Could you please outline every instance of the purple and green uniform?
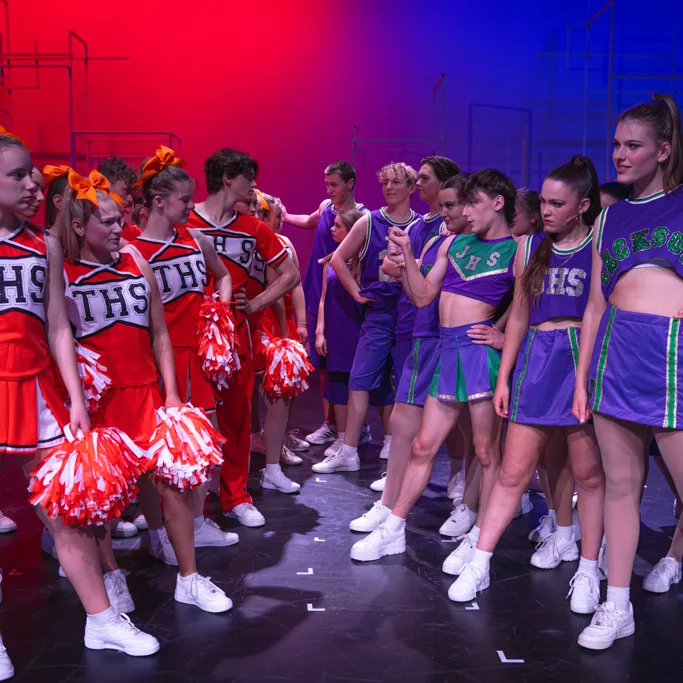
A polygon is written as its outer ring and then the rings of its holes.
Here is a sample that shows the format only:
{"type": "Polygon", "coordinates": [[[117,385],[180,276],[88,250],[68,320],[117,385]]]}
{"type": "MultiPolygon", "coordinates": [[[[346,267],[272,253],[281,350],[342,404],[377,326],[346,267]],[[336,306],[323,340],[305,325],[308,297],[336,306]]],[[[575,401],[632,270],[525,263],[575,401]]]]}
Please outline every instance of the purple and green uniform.
{"type": "MultiPolygon", "coordinates": [[[[330,200],[325,200],[315,231],[314,241],[303,282],[303,289],[305,297],[307,322],[307,328],[311,334],[316,328],[318,310],[322,289],[323,266],[319,261],[334,251],[337,245],[332,236],[331,229],[338,213],[330,200]]],[[[321,360],[315,350],[314,344],[311,344],[310,353],[312,364],[319,369],[324,369],[324,359],[321,367],[321,360]]],[[[362,204],[356,204],[356,209],[363,211],[367,210],[362,204]]]]}
{"type": "Polygon", "coordinates": [[[373,300],[365,306],[365,319],[362,326],[349,381],[349,389],[361,391],[372,391],[380,386],[388,371],[390,377],[394,366],[392,355],[394,350],[397,319],[397,305],[402,289],[400,282],[382,272],[382,264],[387,252],[389,229],[394,226],[404,228],[414,220],[415,216],[412,209],[410,219],[400,224],[390,219],[383,208],[367,214],[367,234],[360,255],[361,270],[360,275],[360,294],[373,300]]]}
{"type": "MultiPolygon", "coordinates": [[[[327,284],[324,305],[325,338],[327,347],[325,397],[331,403],[337,405],[346,405],[348,401],[348,383],[364,315],[362,306],[356,302],[343,286],[333,268],[327,265],[327,284]]],[[[370,392],[370,403],[374,406],[383,406],[393,403],[393,395],[390,376],[387,374],[378,388],[370,392]]]]}
{"type": "MultiPolygon", "coordinates": [[[[593,352],[589,377],[590,404],[593,411],[630,422],[656,427],[680,430],[683,426],[683,348],[680,319],[621,310],[608,303],[600,324],[593,352]]],[[[683,191],[679,188],[667,196],[662,191],[646,197],[619,202],[601,212],[595,237],[597,251],[602,259],[601,283],[604,297],[608,300],[620,276],[633,268],[656,266],[672,269],[679,277],[683,277],[683,191]]]]}
{"type": "MultiPolygon", "coordinates": [[[[441,290],[487,303],[496,308],[514,284],[513,265],[517,245],[511,237],[489,240],[483,239],[475,234],[456,236],[448,248],[448,266],[441,290]]],[[[440,326],[441,346],[441,357],[430,388],[430,396],[444,402],[471,402],[492,398],[500,363],[500,352],[487,345],[474,344],[467,334],[468,330],[476,324],[491,325],[493,320],[489,320],[453,327],[440,326]]]]}
{"type": "MultiPolygon", "coordinates": [[[[424,406],[440,357],[440,346],[439,315],[438,310],[439,296],[426,307],[416,309],[413,331],[411,352],[405,362],[396,393],[396,402],[419,406],[424,406]]],[[[447,236],[439,235],[429,242],[426,250],[422,256],[420,268],[422,274],[425,278],[435,263],[439,248],[447,236]]]]}
{"type": "MultiPolygon", "coordinates": [[[[578,327],[544,331],[536,329],[536,325],[551,319],[583,318],[589,295],[592,258],[592,229],[585,238],[572,249],[563,249],[553,246],[549,265],[546,271],[540,296],[530,304],[529,317],[530,327],[521,346],[512,380],[510,420],[517,423],[544,426],[575,426],[580,423],[572,414],[572,409],[578,359],[580,332],[578,327]]],[[[537,233],[528,238],[524,246],[524,267],[527,267],[534,253],[545,239],[552,239],[545,233],[537,233]]]]}
{"type": "MultiPolygon", "coordinates": [[[[414,327],[416,314],[416,308],[412,303],[404,290],[402,290],[398,303],[396,334],[396,339],[394,351],[394,362],[396,381],[398,385],[405,363],[413,348],[414,327]]],[[[433,216],[419,216],[405,229],[410,239],[413,253],[416,257],[420,256],[429,241],[442,233],[443,225],[443,219],[437,214],[433,216]]]]}

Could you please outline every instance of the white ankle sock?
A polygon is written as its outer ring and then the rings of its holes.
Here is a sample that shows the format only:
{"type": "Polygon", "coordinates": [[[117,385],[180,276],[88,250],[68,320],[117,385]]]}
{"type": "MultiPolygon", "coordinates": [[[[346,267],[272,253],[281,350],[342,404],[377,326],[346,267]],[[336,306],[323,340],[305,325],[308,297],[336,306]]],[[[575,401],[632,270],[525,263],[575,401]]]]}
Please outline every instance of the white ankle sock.
{"type": "Polygon", "coordinates": [[[203,515],[194,518],[194,529],[195,533],[199,531],[202,527],[204,523],[204,519],[205,519],[203,515]]]}
{"type": "Polygon", "coordinates": [[[346,457],[352,457],[356,456],[358,452],[358,448],[344,444],[342,447],[341,454],[346,457]]]}
{"type": "Polygon", "coordinates": [[[549,516],[555,524],[555,526],[557,521],[556,516],[556,511],[553,509],[552,509],[548,511],[548,514],[549,516]]]}
{"type": "Polygon", "coordinates": [[[481,531],[479,527],[475,525],[472,528],[468,534],[468,535],[474,542],[478,541],[480,535],[480,531],[481,531]]]}
{"type": "Polygon", "coordinates": [[[630,588],[626,588],[607,586],[607,595],[606,600],[614,603],[617,610],[621,610],[623,611],[628,610],[630,599],[630,588]]]}
{"type": "Polygon", "coordinates": [[[487,573],[489,571],[490,563],[490,559],[493,553],[484,551],[476,548],[473,555],[472,559],[470,562],[487,573]]]}
{"type": "Polygon", "coordinates": [[[389,531],[394,532],[404,532],[406,525],[406,520],[396,516],[391,513],[385,522],[385,525],[389,531]]]}
{"type": "Polygon", "coordinates": [[[392,435],[385,435],[383,440],[383,444],[391,444],[392,435]]]}
{"type": "Polygon", "coordinates": [[[572,542],[574,538],[573,533],[573,526],[564,527],[558,525],[555,532],[557,539],[566,543],[572,542]]]}
{"type": "Polygon", "coordinates": [[[276,464],[266,464],[265,470],[267,474],[275,474],[281,471],[281,467],[279,463],[274,463],[276,464]]]}
{"type": "Polygon", "coordinates": [[[344,431],[338,431],[337,434],[337,438],[343,442],[344,441],[345,433],[344,431]]]}
{"type": "Polygon", "coordinates": [[[188,576],[184,577],[179,573],[178,573],[177,577],[177,581],[182,584],[190,583],[194,577],[199,573],[197,572],[194,573],[188,576]]]}
{"type": "Polygon", "coordinates": [[[99,628],[103,627],[113,621],[118,617],[118,614],[111,605],[109,608],[99,613],[91,615],[92,614],[87,614],[87,623],[92,626],[99,628]]]}
{"type": "Polygon", "coordinates": [[[598,570],[598,560],[589,560],[581,556],[578,571],[597,576],[598,570]]]}

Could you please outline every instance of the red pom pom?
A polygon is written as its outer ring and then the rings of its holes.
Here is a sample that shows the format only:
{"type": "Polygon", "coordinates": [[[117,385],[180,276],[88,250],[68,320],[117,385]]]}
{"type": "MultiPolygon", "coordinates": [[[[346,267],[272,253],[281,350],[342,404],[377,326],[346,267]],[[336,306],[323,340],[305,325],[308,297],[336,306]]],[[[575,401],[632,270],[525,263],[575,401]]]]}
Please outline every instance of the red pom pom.
{"type": "Polygon", "coordinates": [[[98,362],[100,355],[76,342],[75,352],[78,364],[78,370],[82,384],[87,408],[90,413],[95,413],[104,394],[111,387],[112,381],[110,377],[106,374],[107,370],[105,366],[98,362]]]}
{"type": "Polygon", "coordinates": [[[152,436],[148,450],[156,459],[156,467],[155,476],[180,490],[196,488],[209,480],[211,471],[214,467],[221,465],[223,461],[221,449],[226,440],[220,433],[215,430],[204,413],[187,402],[178,408],[162,409],[156,411],[161,420],[152,436]]]}
{"type": "MultiPolygon", "coordinates": [[[[51,452],[30,475],[32,479],[29,486],[30,502],[34,505],[41,505],[50,518],[61,517],[64,524],[78,526],[101,525],[119,517],[137,495],[137,481],[154,463],[145,452],[134,444],[128,436],[119,430],[110,428],[98,428],[75,440],[67,440],[55,448],[51,452]]],[[[73,438],[67,432],[67,439],[73,438]]]]}
{"type": "Polygon", "coordinates": [[[261,386],[264,393],[272,398],[293,398],[300,395],[309,388],[307,379],[314,369],[309,361],[305,350],[301,343],[292,339],[270,338],[266,335],[262,334],[263,341],[266,349],[265,353],[266,359],[265,375],[261,386]]]}
{"type": "Polygon", "coordinates": [[[202,362],[202,369],[206,378],[219,389],[224,389],[228,387],[228,381],[232,374],[240,369],[240,363],[235,344],[235,319],[227,304],[219,300],[206,298],[199,311],[198,344],[198,354],[202,362]]]}

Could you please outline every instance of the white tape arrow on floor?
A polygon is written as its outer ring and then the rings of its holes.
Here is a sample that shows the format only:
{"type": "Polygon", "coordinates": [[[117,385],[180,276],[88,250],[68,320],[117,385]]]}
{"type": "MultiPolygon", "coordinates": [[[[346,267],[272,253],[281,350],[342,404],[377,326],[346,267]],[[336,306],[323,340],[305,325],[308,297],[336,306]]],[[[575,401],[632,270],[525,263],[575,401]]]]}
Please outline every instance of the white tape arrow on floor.
{"type": "Polygon", "coordinates": [[[325,608],[314,608],[312,604],[308,602],[307,607],[307,611],[312,612],[322,612],[326,611],[325,608]]]}
{"type": "Polygon", "coordinates": [[[525,663],[523,659],[508,659],[505,655],[503,651],[496,651],[500,659],[501,663],[510,664],[523,664],[525,663]]]}

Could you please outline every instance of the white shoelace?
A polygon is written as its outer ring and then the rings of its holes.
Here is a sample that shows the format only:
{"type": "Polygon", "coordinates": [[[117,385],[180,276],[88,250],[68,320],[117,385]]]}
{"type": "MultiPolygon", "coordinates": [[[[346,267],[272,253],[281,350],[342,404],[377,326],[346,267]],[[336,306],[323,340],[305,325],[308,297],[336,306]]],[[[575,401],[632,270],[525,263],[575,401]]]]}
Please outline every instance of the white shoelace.
{"type": "Polygon", "coordinates": [[[605,627],[610,629],[617,630],[618,626],[615,611],[607,607],[606,603],[599,605],[591,622],[591,626],[598,626],[605,627]]]}
{"type": "Polygon", "coordinates": [[[460,557],[464,556],[471,551],[476,544],[468,534],[466,534],[456,540],[461,540],[461,542],[457,548],[453,551],[456,556],[460,557]]]}
{"type": "Polygon", "coordinates": [[[556,537],[555,534],[550,534],[549,536],[542,540],[537,543],[536,548],[536,552],[549,552],[552,559],[556,559],[559,557],[559,553],[557,549],[556,537]]]}
{"type": "Polygon", "coordinates": [[[205,518],[202,526],[205,526],[217,531],[223,533],[221,528],[220,527],[214,520],[208,519],[205,518]]]}
{"type": "Polygon", "coordinates": [[[380,509],[382,506],[381,501],[376,501],[373,505],[367,512],[362,515],[362,518],[367,518],[376,516],[380,513],[380,509]]]}
{"type": "Polygon", "coordinates": [[[196,574],[193,580],[190,589],[190,594],[194,599],[198,598],[200,592],[204,592],[212,596],[221,591],[216,585],[211,582],[210,577],[206,577],[196,574]]]}
{"type": "Polygon", "coordinates": [[[579,583],[588,583],[590,592],[592,594],[598,593],[599,589],[598,578],[586,572],[578,571],[572,578],[570,582],[570,588],[566,597],[570,597],[579,583]]]}
{"type": "Polygon", "coordinates": [[[113,625],[120,627],[123,631],[128,631],[131,636],[136,635],[141,632],[131,621],[129,617],[125,614],[120,614],[118,620],[113,622],[113,625]]]}
{"type": "Polygon", "coordinates": [[[478,566],[471,563],[468,563],[464,565],[459,578],[458,581],[470,581],[476,593],[478,583],[480,583],[483,578],[484,570],[478,566]]]}

